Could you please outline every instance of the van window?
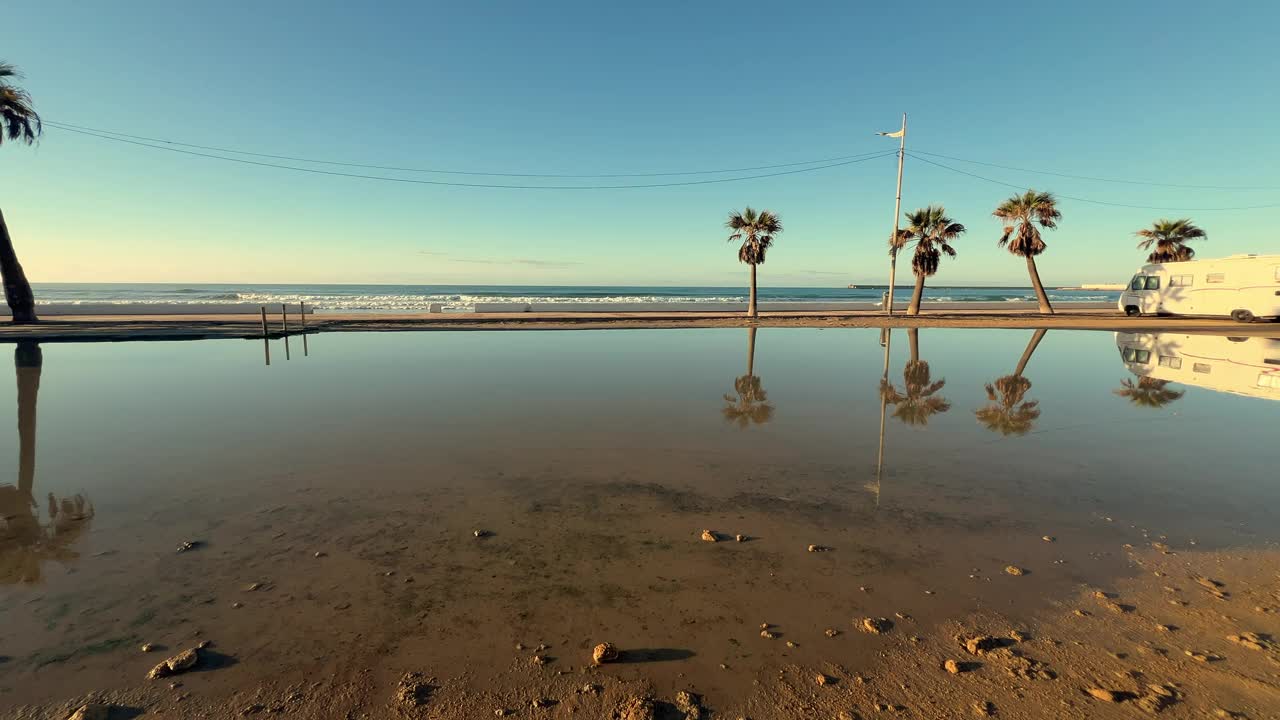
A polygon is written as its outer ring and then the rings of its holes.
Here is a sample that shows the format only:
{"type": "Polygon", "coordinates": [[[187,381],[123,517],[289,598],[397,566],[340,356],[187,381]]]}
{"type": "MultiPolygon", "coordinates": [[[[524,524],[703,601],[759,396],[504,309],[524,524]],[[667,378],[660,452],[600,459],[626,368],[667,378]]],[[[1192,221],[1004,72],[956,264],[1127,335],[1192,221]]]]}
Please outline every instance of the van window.
{"type": "Polygon", "coordinates": [[[1260,387],[1266,387],[1276,389],[1280,389],[1280,374],[1267,373],[1263,373],[1258,376],[1257,385],[1260,387]]]}
{"type": "Polygon", "coordinates": [[[1211,273],[1206,276],[1206,283],[1225,283],[1225,273],[1211,273]]]}
{"type": "Polygon", "coordinates": [[[1150,276],[1145,278],[1145,289],[1150,290],[1160,289],[1160,278],[1157,276],[1150,276]]]}
{"type": "Polygon", "coordinates": [[[1135,275],[1131,281],[1130,286],[1129,286],[1131,290],[1142,290],[1144,286],[1144,278],[1140,275],[1135,275]]]}
{"type": "Polygon", "coordinates": [[[1274,268],[1275,273],[1275,279],[1280,282],[1280,265],[1279,265],[1274,268]]]}
{"type": "Polygon", "coordinates": [[[1171,287],[1185,287],[1193,285],[1193,275],[1177,275],[1172,277],[1171,275],[1169,285],[1171,287]]]}
{"type": "Polygon", "coordinates": [[[1204,363],[1193,363],[1193,372],[1198,373],[1202,373],[1206,374],[1211,372],[1211,365],[1204,363]]]}
{"type": "Polygon", "coordinates": [[[1122,351],[1122,356],[1125,361],[1131,363],[1148,364],[1150,360],[1151,351],[1129,347],[1125,347],[1122,351]]]}
{"type": "Polygon", "coordinates": [[[1159,365],[1162,367],[1167,367],[1173,369],[1180,369],[1182,365],[1182,360],[1180,357],[1164,356],[1159,356],[1159,365]]]}

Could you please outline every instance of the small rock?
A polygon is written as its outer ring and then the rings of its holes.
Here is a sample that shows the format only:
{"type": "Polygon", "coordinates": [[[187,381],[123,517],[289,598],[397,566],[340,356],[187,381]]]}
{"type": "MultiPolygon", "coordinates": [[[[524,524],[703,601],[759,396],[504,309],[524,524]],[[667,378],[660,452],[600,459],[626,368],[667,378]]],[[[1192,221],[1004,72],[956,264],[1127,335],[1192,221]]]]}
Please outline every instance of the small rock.
{"type": "Polygon", "coordinates": [[[787,640],[785,645],[789,648],[796,648],[797,644],[791,640],[787,640]]]}
{"type": "Polygon", "coordinates": [[[426,704],[435,688],[419,673],[411,672],[402,676],[397,685],[396,694],[396,700],[400,705],[408,707],[418,707],[426,704]]]}
{"type": "Polygon", "coordinates": [[[556,700],[548,698],[536,698],[531,701],[531,706],[536,709],[543,709],[552,707],[559,703],[556,700]]]}
{"type": "Polygon", "coordinates": [[[67,720],[109,720],[111,706],[94,703],[90,703],[82,706],[69,716],[67,720]]]}
{"type": "Polygon", "coordinates": [[[1042,540],[1047,543],[1051,543],[1056,542],[1056,537],[1047,535],[1042,536],[1042,540]]]}
{"type": "Polygon", "coordinates": [[[952,659],[947,659],[943,665],[944,669],[949,673],[954,674],[958,674],[962,671],[959,663],[952,659]]]}
{"type": "Polygon", "coordinates": [[[832,549],[827,546],[819,545],[815,544],[811,544],[807,546],[807,551],[812,553],[819,552],[826,552],[832,549]]]}
{"type": "Polygon", "coordinates": [[[719,538],[717,534],[711,530],[705,529],[700,533],[701,540],[714,543],[719,541],[719,538]]]}
{"type": "Polygon", "coordinates": [[[156,648],[155,644],[149,643],[145,643],[140,646],[140,652],[146,653],[153,652],[156,648]]]}
{"type": "Polygon", "coordinates": [[[259,590],[263,587],[263,583],[259,582],[253,582],[245,587],[245,591],[251,592],[259,590]]]}
{"type": "Polygon", "coordinates": [[[860,624],[861,631],[872,634],[881,634],[889,631],[893,627],[893,623],[886,618],[872,618],[868,617],[863,619],[860,624]]]}
{"type": "Polygon", "coordinates": [[[655,720],[655,708],[653,698],[646,696],[633,696],[624,701],[615,714],[618,720],[655,720]]]}
{"type": "Polygon", "coordinates": [[[834,678],[832,678],[823,673],[817,673],[815,677],[816,684],[820,686],[825,686],[834,682],[834,678]]]}
{"type": "Polygon", "coordinates": [[[701,698],[696,694],[686,690],[681,690],[675,695],[674,702],[676,708],[685,714],[686,720],[700,720],[703,715],[703,710],[701,706],[701,698]]]}
{"type": "Polygon", "coordinates": [[[982,655],[1000,647],[1001,643],[999,639],[988,635],[981,635],[968,638],[962,641],[962,645],[970,654],[977,655],[982,655]]]}
{"type": "Polygon", "coordinates": [[[1086,692],[1092,697],[1101,701],[1116,703],[1120,702],[1124,699],[1121,693],[1114,691],[1096,687],[1087,689],[1086,692]]]}
{"type": "Polygon", "coordinates": [[[490,531],[482,529],[473,529],[473,536],[476,538],[483,538],[487,537],[491,534],[490,531]]]}
{"type": "Polygon", "coordinates": [[[830,638],[836,637],[840,634],[839,630],[833,628],[829,628],[824,631],[826,636],[830,638]]]}
{"type": "Polygon", "coordinates": [[[239,602],[233,602],[231,606],[234,609],[238,609],[243,607],[243,604],[239,602]]]}
{"type": "Polygon", "coordinates": [[[1014,630],[1010,631],[1009,636],[1012,639],[1018,642],[1025,642],[1031,639],[1029,634],[1023,630],[1014,630]]]}
{"type": "Polygon", "coordinates": [[[157,679],[181,673],[194,667],[199,661],[198,649],[192,648],[181,652],[165,660],[153,668],[147,675],[148,679],[157,679]]]}
{"type": "Polygon", "coordinates": [[[990,701],[977,701],[972,706],[975,715],[985,717],[995,715],[995,707],[990,701]]]}
{"type": "Polygon", "coordinates": [[[498,717],[504,717],[514,712],[506,708],[496,708],[494,714],[498,717]]]}
{"type": "Polygon", "coordinates": [[[178,553],[182,553],[197,549],[202,546],[202,542],[197,540],[188,540],[180,543],[176,551],[178,553]]]}
{"type": "Polygon", "coordinates": [[[313,554],[315,558],[321,558],[326,556],[326,553],[322,551],[317,551],[313,554]]]}
{"type": "Polygon", "coordinates": [[[776,634],[768,630],[760,630],[760,637],[768,639],[773,639],[777,637],[776,634]]]}
{"type": "Polygon", "coordinates": [[[1268,649],[1270,644],[1266,637],[1253,632],[1244,632],[1237,635],[1230,635],[1225,639],[1250,649],[1262,651],[1268,649]]]}
{"type": "Polygon", "coordinates": [[[588,684],[580,688],[576,691],[578,694],[595,695],[601,691],[601,686],[593,684],[588,684]]]}
{"type": "Polygon", "coordinates": [[[617,648],[611,643],[605,642],[596,645],[593,649],[592,656],[593,663],[597,665],[615,661],[619,658],[620,654],[617,648]]]}
{"type": "Polygon", "coordinates": [[[747,537],[742,534],[735,534],[735,541],[740,543],[746,541],[747,537]]]}
{"type": "Polygon", "coordinates": [[[1020,576],[1025,575],[1027,571],[1020,567],[1013,565],[1008,565],[1004,570],[1005,573],[1012,576],[1020,576]]]}
{"type": "Polygon", "coordinates": [[[535,655],[531,657],[531,663],[537,666],[545,666],[550,662],[549,658],[543,655],[535,655]]]}

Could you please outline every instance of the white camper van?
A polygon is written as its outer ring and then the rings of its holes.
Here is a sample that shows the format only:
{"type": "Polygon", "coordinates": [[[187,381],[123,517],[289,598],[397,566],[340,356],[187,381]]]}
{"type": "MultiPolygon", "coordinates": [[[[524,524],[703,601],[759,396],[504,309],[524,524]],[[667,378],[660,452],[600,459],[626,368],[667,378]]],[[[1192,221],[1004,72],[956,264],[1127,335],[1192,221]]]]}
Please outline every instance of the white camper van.
{"type": "Polygon", "coordinates": [[[1120,297],[1118,308],[1128,314],[1228,316],[1240,322],[1249,322],[1257,318],[1280,318],[1280,255],[1237,255],[1221,259],[1188,261],[1144,265],[1132,279],[1120,297]]]}
{"type": "Polygon", "coordinates": [[[1116,343],[1125,367],[1139,377],[1198,386],[1221,392],[1280,401],[1280,339],[1256,337],[1235,337],[1166,333],[1122,333],[1116,333],[1116,343]]]}

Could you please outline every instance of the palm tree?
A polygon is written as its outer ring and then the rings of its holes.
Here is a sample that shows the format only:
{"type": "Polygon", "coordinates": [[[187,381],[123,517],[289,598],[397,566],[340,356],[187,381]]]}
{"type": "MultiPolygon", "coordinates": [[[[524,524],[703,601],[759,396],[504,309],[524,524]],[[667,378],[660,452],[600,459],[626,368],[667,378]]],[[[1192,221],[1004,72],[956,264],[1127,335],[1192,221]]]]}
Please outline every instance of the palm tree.
{"type": "Polygon", "coordinates": [[[741,212],[731,212],[725,226],[732,231],[728,238],[729,242],[742,242],[738,255],[740,261],[750,265],[750,291],[748,317],[757,318],[757,279],[756,266],[765,262],[766,253],[771,246],[776,236],[784,230],[777,215],[769,210],[756,211],[748,206],[741,212]]]}
{"type": "Polygon", "coordinates": [[[1129,378],[1121,380],[1121,387],[1112,392],[1118,396],[1126,398],[1135,406],[1156,409],[1162,408],[1184,396],[1184,391],[1173,390],[1166,387],[1170,381],[1148,377],[1140,377],[1135,385],[1129,378]]]}
{"type": "Polygon", "coordinates": [[[1056,200],[1051,193],[1029,190],[1025,193],[1008,198],[998,206],[993,215],[1003,222],[1003,232],[997,243],[998,247],[1007,247],[1011,253],[1026,258],[1028,270],[1036,295],[1041,313],[1053,315],[1053,310],[1038,273],[1035,257],[1047,249],[1039,228],[1055,229],[1062,216],[1056,207],[1056,200]]]}
{"type": "Polygon", "coordinates": [[[948,411],[952,405],[944,398],[935,394],[945,386],[945,378],[933,382],[929,363],[919,359],[918,338],[918,328],[911,328],[907,330],[911,351],[911,358],[903,368],[904,390],[901,394],[888,380],[881,380],[881,392],[882,402],[896,406],[893,415],[906,424],[914,426],[925,426],[933,415],[948,411]]]}
{"type": "Polygon", "coordinates": [[[1207,239],[1206,232],[1194,225],[1190,219],[1177,220],[1161,219],[1154,222],[1151,228],[1139,230],[1134,234],[1142,239],[1137,246],[1141,250],[1150,249],[1154,244],[1155,248],[1148,256],[1147,262],[1152,263],[1179,262],[1191,260],[1196,252],[1185,244],[1189,241],[1199,239],[1207,239]]]}
{"type": "Polygon", "coordinates": [[[736,424],[743,430],[750,425],[768,423],[772,418],[775,408],[767,402],[767,394],[763,389],[761,379],[754,375],[754,355],[757,328],[751,326],[748,330],[748,350],[747,373],[735,379],[734,386],[736,395],[724,395],[725,406],[721,409],[724,419],[728,422],[736,424]]]}
{"type": "MultiPolygon", "coordinates": [[[[30,96],[22,89],[12,84],[10,80],[22,77],[12,65],[0,61],[0,145],[6,140],[24,142],[29,145],[35,142],[42,131],[41,120],[33,108],[30,96]]],[[[13,322],[33,322],[37,320],[34,308],[34,298],[30,285],[15,252],[3,215],[0,210],[0,279],[3,283],[7,303],[11,309],[13,322]]]]}
{"type": "Polygon", "coordinates": [[[908,227],[900,230],[895,244],[891,249],[891,255],[913,241],[916,245],[912,260],[912,268],[916,278],[913,294],[908,310],[908,315],[918,315],[926,277],[936,274],[943,253],[955,258],[956,252],[950,243],[965,231],[965,227],[946,216],[944,206],[931,206],[906,213],[908,227]]]}
{"type": "Polygon", "coordinates": [[[987,429],[1005,436],[1026,434],[1031,431],[1040,415],[1038,401],[1024,399],[1033,384],[1023,376],[1028,362],[1048,330],[1038,329],[1033,335],[1024,351],[1014,372],[985,385],[985,389],[989,404],[975,411],[975,418],[987,429]]]}

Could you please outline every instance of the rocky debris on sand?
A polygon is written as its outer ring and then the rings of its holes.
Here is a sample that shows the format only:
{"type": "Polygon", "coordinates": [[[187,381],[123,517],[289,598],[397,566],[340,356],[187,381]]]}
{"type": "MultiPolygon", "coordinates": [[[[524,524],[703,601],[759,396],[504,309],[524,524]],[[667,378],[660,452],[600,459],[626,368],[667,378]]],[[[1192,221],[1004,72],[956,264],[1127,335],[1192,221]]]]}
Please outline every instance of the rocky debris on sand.
{"type": "Polygon", "coordinates": [[[995,714],[995,706],[989,701],[977,701],[972,706],[974,714],[981,717],[987,717],[995,714]]]}
{"type": "Polygon", "coordinates": [[[1135,609],[1134,606],[1120,603],[1110,599],[1102,601],[1102,604],[1105,608],[1114,613],[1123,614],[1131,612],[1135,609]]]}
{"type": "Polygon", "coordinates": [[[1184,650],[1184,654],[1189,657],[1198,662],[1206,663],[1219,660],[1221,659],[1221,657],[1211,653],[1205,653],[1189,650],[1184,650]]]}
{"type": "Polygon", "coordinates": [[[837,720],[859,720],[859,716],[857,716],[852,712],[848,710],[840,710],[837,714],[837,720]]]}
{"type": "Polygon", "coordinates": [[[830,638],[836,637],[840,634],[839,630],[832,628],[827,628],[824,632],[825,635],[830,638]]]}
{"type": "Polygon", "coordinates": [[[686,720],[700,720],[703,716],[703,710],[700,696],[687,690],[682,690],[675,695],[674,704],[677,709],[684,714],[686,720]]]}
{"type": "Polygon", "coordinates": [[[197,648],[192,648],[183,651],[165,660],[154,667],[147,675],[148,679],[157,679],[185,672],[198,664],[199,658],[197,648]]]}
{"type": "Polygon", "coordinates": [[[736,534],[735,537],[735,541],[738,542],[744,542],[747,540],[747,536],[746,536],[742,534],[736,534]]]}
{"type": "Polygon", "coordinates": [[[506,708],[497,708],[494,712],[495,716],[500,717],[505,717],[508,715],[513,714],[514,711],[510,710],[506,708]]]}
{"type": "Polygon", "coordinates": [[[1179,693],[1172,687],[1167,685],[1149,684],[1147,693],[1138,698],[1136,704],[1143,710],[1150,713],[1158,713],[1167,707],[1175,703],[1180,697],[1179,693]]]}
{"type": "Polygon", "coordinates": [[[647,696],[634,696],[625,700],[614,713],[615,720],[655,720],[655,707],[653,699],[647,696]]]}
{"type": "Polygon", "coordinates": [[[1009,637],[1017,642],[1025,642],[1031,639],[1030,634],[1024,631],[1015,629],[1009,632],[1009,637]]]}
{"type": "Polygon", "coordinates": [[[595,695],[601,693],[602,687],[598,685],[589,683],[575,691],[577,694],[588,695],[595,695]]]}
{"type": "Polygon", "coordinates": [[[1247,648],[1260,651],[1269,649],[1271,644],[1268,636],[1252,632],[1243,632],[1237,635],[1229,635],[1226,639],[1232,642],[1243,646],[1247,648]]]}
{"type": "Polygon", "coordinates": [[[492,534],[490,531],[483,529],[473,529],[473,536],[476,538],[484,538],[488,537],[492,534]]]}
{"type": "Polygon", "coordinates": [[[1160,632],[1172,632],[1177,629],[1175,626],[1164,624],[1157,624],[1155,627],[1156,630],[1160,632]]]}
{"type": "Polygon", "coordinates": [[[1010,664],[1006,669],[1007,673],[1016,678],[1035,680],[1053,680],[1057,675],[1042,662],[1017,654],[1012,654],[1010,664]]]}
{"type": "Polygon", "coordinates": [[[1012,565],[1008,565],[1004,570],[1005,573],[1012,576],[1021,576],[1027,573],[1026,570],[1018,566],[1012,565]]]}
{"type": "Polygon", "coordinates": [[[1050,543],[1056,542],[1056,537],[1048,535],[1046,535],[1041,537],[1043,542],[1050,543]]]}
{"type": "Polygon", "coordinates": [[[718,534],[709,529],[705,529],[701,531],[700,539],[706,542],[718,542],[719,538],[718,534]]]}
{"type": "Polygon", "coordinates": [[[768,639],[773,639],[778,636],[773,632],[768,630],[760,630],[760,637],[768,639]]]}
{"type": "Polygon", "coordinates": [[[863,632],[874,634],[881,634],[889,631],[893,627],[893,623],[886,618],[872,618],[868,617],[861,620],[860,627],[863,632]]]}
{"type": "Polygon", "coordinates": [[[788,648],[795,648],[799,646],[793,641],[789,640],[785,643],[788,648]]]}
{"type": "Polygon", "coordinates": [[[1198,584],[1211,591],[1216,591],[1225,586],[1222,582],[1203,576],[1194,576],[1192,579],[1198,584]]]}
{"type": "Polygon", "coordinates": [[[961,640],[962,644],[966,651],[974,655],[981,655],[1001,647],[1001,641],[994,637],[987,635],[980,635],[961,640]]]}
{"type": "Polygon", "coordinates": [[[960,664],[956,661],[952,659],[947,659],[943,664],[944,669],[949,673],[954,674],[959,674],[962,670],[960,664]]]}
{"type": "Polygon", "coordinates": [[[834,683],[834,678],[829,676],[824,673],[817,673],[815,677],[815,681],[817,685],[821,686],[825,686],[834,683]]]}
{"type": "Polygon", "coordinates": [[[253,582],[248,585],[244,588],[246,592],[251,592],[256,591],[264,587],[263,583],[259,582],[253,582]]]}
{"type": "Polygon", "coordinates": [[[811,544],[807,546],[807,551],[812,553],[819,552],[826,552],[832,549],[827,546],[815,544],[811,544]]]}
{"type": "Polygon", "coordinates": [[[543,666],[547,665],[551,661],[548,657],[544,655],[533,655],[530,660],[533,665],[538,666],[543,666]]]}
{"type": "Polygon", "coordinates": [[[200,548],[204,544],[200,541],[196,540],[188,540],[180,543],[177,548],[176,553],[183,553],[200,548]]]}
{"type": "Polygon", "coordinates": [[[531,707],[537,709],[544,709],[552,707],[559,703],[558,701],[550,698],[543,698],[535,698],[531,700],[531,707]]]}
{"type": "Polygon", "coordinates": [[[1248,717],[1244,713],[1235,711],[1228,710],[1223,708],[1216,708],[1214,711],[1214,717],[1235,720],[1244,720],[1248,717]]]}
{"type": "Polygon", "coordinates": [[[140,646],[140,651],[144,653],[152,652],[158,648],[152,643],[145,643],[140,646]]]}
{"type": "Polygon", "coordinates": [[[429,701],[434,688],[427,679],[423,679],[422,673],[410,672],[403,675],[397,684],[396,697],[397,704],[407,707],[418,707],[424,705],[429,701]]]}
{"type": "Polygon", "coordinates": [[[1112,690],[1097,687],[1093,687],[1085,690],[1088,695],[1100,701],[1114,703],[1122,702],[1133,697],[1132,693],[1112,690]]]}
{"type": "Polygon", "coordinates": [[[608,642],[604,642],[596,645],[593,649],[592,656],[593,663],[597,665],[615,661],[620,657],[620,652],[614,645],[608,642]]]}
{"type": "Polygon", "coordinates": [[[88,703],[80,707],[67,718],[67,720],[108,720],[111,709],[110,705],[105,705],[94,703],[88,703]]]}

